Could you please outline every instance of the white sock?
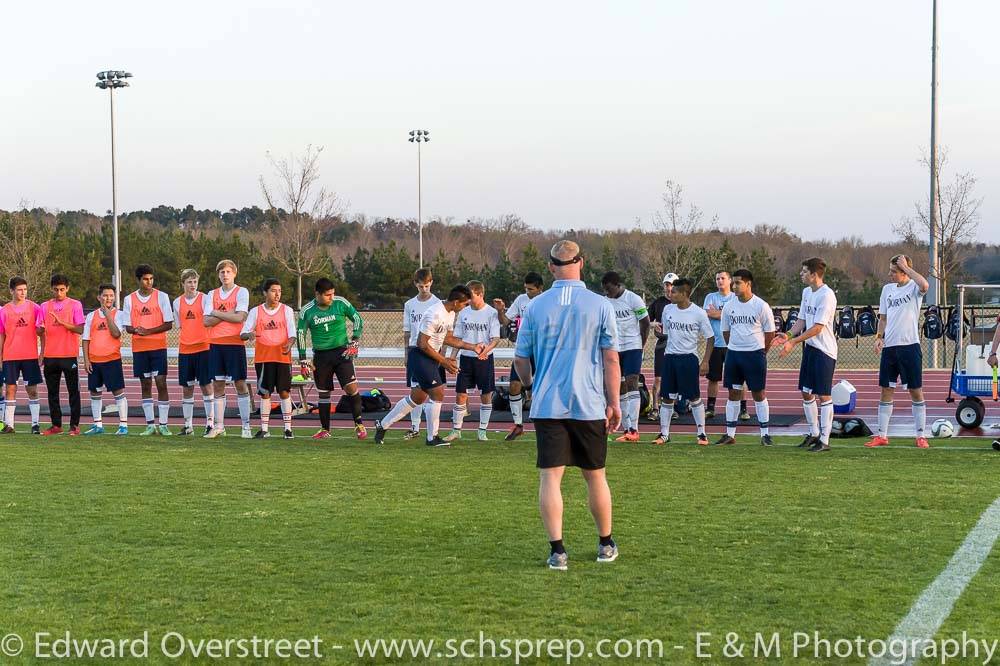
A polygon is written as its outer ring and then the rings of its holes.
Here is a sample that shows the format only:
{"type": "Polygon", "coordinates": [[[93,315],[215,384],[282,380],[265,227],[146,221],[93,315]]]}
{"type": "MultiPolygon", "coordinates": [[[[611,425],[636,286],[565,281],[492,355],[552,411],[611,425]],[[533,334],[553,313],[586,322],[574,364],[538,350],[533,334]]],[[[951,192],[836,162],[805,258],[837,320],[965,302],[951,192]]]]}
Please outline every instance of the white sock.
{"type": "Polygon", "coordinates": [[[623,392],[620,396],[619,405],[622,416],[621,422],[622,428],[626,433],[631,429],[630,417],[631,416],[630,407],[629,392],[623,392]]]}
{"type": "Polygon", "coordinates": [[[915,423],[915,437],[925,437],[926,419],[926,402],[912,402],[912,412],[915,423]]]}
{"type": "Polygon", "coordinates": [[[237,401],[241,422],[243,428],[250,428],[250,421],[251,401],[249,392],[242,394],[237,393],[237,401]]]}
{"type": "Polygon", "coordinates": [[[158,403],[158,411],[159,421],[160,425],[167,425],[169,417],[169,411],[170,405],[169,401],[162,401],[158,403]]]}
{"type": "Polygon", "coordinates": [[[185,428],[193,428],[194,397],[190,398],[182,398],[182,412],[184,420],[184,424],[185,428]]]}
{"type": "Polygon", "coordinates": [[[492,410],[492,404],[483,404],[480,406],[479,417],[479,430],[487,430],[491,418],[492,410]]]}
{"type": "Polygon", "coordinates": [[[203,396],[203,407],[206,419],[206,426],[213,427],[215,420],[215,401],[214,396],[203,396]]]}
{"type": "Polygon", "coordinates": [[[769,435],[769,405],[766,398],[762,401],[754,401],[755,407],[756,415],[760,425],[760,436],[769,435]]]}
{"type": "Polygon", "coordinates": [[[16,399],[5,402],[5,416],[4,420],[5,424],[9,426],[13,426],[15,419],[16,399]]]}
{"type": "Polygon", "coordinates": [[[420,428],[422,413],[423,415],[424,405],[412,407],[410,412],[411,420],[411,430],[415,432],[419,432],[420,428]]]}
{"type": "Polygon", "coordinates": [[[432,440],[438,433],[442,403],[428,399],[427,404],[428,411],[426,415],[427,421],[427,441],[432,440]]]}
{"type": "Polygon", "coordinates": [[[468,409],[466,405],[455,403],[453,406],[452,418],[453,422],[453,429],[460,431],[462,428],[464,419],[468,414],[468,409]]]}
{"type": "Polygon", "coordinates": [[[126,395],[123,391],[121,394],[115,396],[115,400],[119,415],[119,421],[120,425],[127,425],[128,417],[128,407],[126,395]]]}
{"type": "Polygon", "coordinates": [[[820,432],[820,440],[825,444],[829,444],[832,428],[834,409],[832,399],[821,404],[819,410],[820,432]]]}
{"type": "Polygon", "coordinates": [[[31,422],[33,426],[39,424],[40,406],[38,399],[29,399],[28,403],[29,407],[31,422]]]}
{"type": "Polygon", "coordinates": [[[698,434],[705,434],[705,429],[706,418],[705,413],[706,411],[705,404],[700,398],[696,402],[690,403],[692,413],[698,434]]]}
{"type": "Polygon", "coordinates": [[[512,416],[513,422],[516,425],[523,425],[523,394],[519,394],[517,395],[511,395],[509,398],[510,408],[512,416]]]}
{"type": "MultiPolygon", "coordinates": [[[[409,413],[418,411],[422,411],[422,405],[416,405],[409,396],[406,396],[395,404],[386,416],[381,419],[379,423],[382,428],[388,429],[391,425],[405,417],[409,413]]],[[[417,421],[419,425],[419,418],[417,421]]]]}
{"type": "Polygon", "coordinates": [[[215,396],[214,401],[214,427],[217,429],[224,429],[225,425],[225,421],[224,421],[227,404],[227,396],[225,393],[220,396],[215,396]]]}
{"type": "Polygon", "coordinates": [[[726,434],[730,437],[735,437],[736,431],[736,426],[740,411],[740,401],[727,400],[726,405],[726,434]]]}
{"type": "Polygon", "coordinates": [[[265,432],[267,432],[269,428],[269,418],[271,410],[271,400],[270,395],[260,397],[260,415],[261,429],[265,432]]]}
{"type": "Polygon", "coordinates": [[[820,434],[819,416],[817,404],[815,397],[809,401],[803,400],[802,405],[806,421],[810,429],[810,436],[819,438],[820,434]]]}
{"type": "Polygon", "coordinates": [[[147,425],[152,425],[154,422],[154,403],[153,399],[142,398],[142,408],[147,425]]]}
{"type": "Polygon", "coordinates": [[[102,396],[97,396],[91,395],[91,404],[92,418],[95,426],[101,427],[103,426],[102,419],[102,411],[103,407],[102,400],[102,396]]]}
{"type": "Polygon", "coordinates": [[[641,404],[641,397],[640,392],[637,390],[630,393],[630,404],[629,408],[630,412],[630,421],[634,430],[638,429],[641,404]]]}
{"type": "Polygon", "coordinates": [[[293,409],[291,397],[280,399],[281,412],[284,430],[292,430],[292,411],[293,409]]]}
{"type": "Polygon", "coordinates": [[[878,409],[878,435],[887,438],[889,424],[893,410],[893,402],[886,403],[880,401],[878,409]]]}
{"type": "Polygon", "coordinates": [[[665,438],[669,437],[671,423],[674,410],[674,404],[672,403],[668,404],[662,403],[659,410],[660,430],[660,434],[665,438]]]}

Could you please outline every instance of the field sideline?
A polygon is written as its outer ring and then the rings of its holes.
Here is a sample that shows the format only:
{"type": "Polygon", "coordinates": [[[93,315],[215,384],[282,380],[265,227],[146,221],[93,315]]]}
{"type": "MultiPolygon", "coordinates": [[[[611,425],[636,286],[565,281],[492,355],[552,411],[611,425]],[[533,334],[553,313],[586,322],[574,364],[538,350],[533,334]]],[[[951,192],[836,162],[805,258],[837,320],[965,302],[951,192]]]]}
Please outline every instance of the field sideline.
{"type": "MultiPolygon", "coordinates": [[[[79,636],[124,638],[177,631],[192,639],[230,636],[313,637],[347,647],[324,652],[327,661],[356,663],[351,641],[369,638],[500,638],[662,639],[672,663],[694,661],[695,632],[727,633],[819,631],[826,637],[884,639],[945,566],[983,511],[1000,493],[1000,458],[985,441],[965,439],[923,452],[906,445],[866,451],[857,439],[822,457],[793,448],[798,438],[777,437],[778,446],[766,450],[751,442],[719,450],[678,443],[659,448],[643,443],[610,446],[609,471],[621,559],[607,566],[593,562],[596,542],[579,475],[567,473],[565,539],[571,560],[568,573],[544,568],[547,546],[537,513],[533,439],[528,435],[514,444],[465,440],[448,449],[427,449],[392,432],[381,449],[345,430],[323,443],[313,443],[301,427],[296,440],[187,439],[45,438],[18,435],[0,440],[4,480],[0,490],[0,597],[5,611],[0,633],[66,632],[79,636]]],[[[1000,639],[1000,555],[994,550],[959,600],[940,635],[1000,639]]]]}

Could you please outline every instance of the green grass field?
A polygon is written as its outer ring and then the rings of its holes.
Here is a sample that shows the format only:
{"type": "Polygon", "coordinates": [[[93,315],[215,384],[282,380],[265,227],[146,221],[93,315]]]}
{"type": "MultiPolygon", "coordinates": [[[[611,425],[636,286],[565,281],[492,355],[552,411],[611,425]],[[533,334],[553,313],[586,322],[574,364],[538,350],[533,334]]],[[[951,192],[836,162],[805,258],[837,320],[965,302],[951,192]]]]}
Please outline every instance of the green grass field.
{"type": "MultiPolygon", "coordinates": [[[[0,633],[24,636],[28,655],[35,631],[84,638],[131,638],[150,631],[150,661],[160,663],[159,637],[173,630],[192,640],[227,637],[322,638],[326,661],[357,663],[352,641],[378,638],[499,639],[660,639],[668,648],[663,663],[695,662],[695,632],[712,632],[714,661],[719,661],[725,633],[820,631],[828,638],[885,638],[947,562],[987,506],[1000,494],[1000,457],[984,440],[950,440],[957,448],[864,450],[859,441],[822,455],[806,454],[785,437],[772,450],[749,444],[706,450],[690,444],[611,446],[608,473],[615,503],[614,532],[622,554],[615,564],[594,563],[596,540],[580,475],[568,472],[564,487],[569,572],[552,572],[543,566],[548,546],[537,514],[533,440],[481,443],[468,436],[450,449],[427,449],[392,432],[381,449],[347,434],[316,444],[302,434],[294,441],[143,439],[34,438],[18,435],[0,441],[0,633]]],[[[941,633],[1000,639],[1000,551],[991,554],[956,606],[941,633]]]]}

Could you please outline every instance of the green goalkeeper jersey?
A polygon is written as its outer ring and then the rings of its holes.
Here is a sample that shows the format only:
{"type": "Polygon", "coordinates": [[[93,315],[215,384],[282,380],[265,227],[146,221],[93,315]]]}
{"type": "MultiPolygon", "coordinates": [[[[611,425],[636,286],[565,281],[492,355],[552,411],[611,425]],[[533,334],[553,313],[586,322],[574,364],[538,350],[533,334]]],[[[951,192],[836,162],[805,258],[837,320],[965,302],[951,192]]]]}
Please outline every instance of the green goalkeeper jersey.
{"type": "Polygon", "coordinates": [[[355,308],[345,299],[336,295],[328,308],[322,308],[313,300],[303,307],[300,313],[297,326],[297,340],[300,360],[305,358],[306,333],[310,335],[314,353],[318,350],[329,350],[346,346],[350,340],[356,340],[361,337],[363,322],[355,308]],[[347,327],[348,320],[352,322],[352,335],[348,338],[347,327]]]}

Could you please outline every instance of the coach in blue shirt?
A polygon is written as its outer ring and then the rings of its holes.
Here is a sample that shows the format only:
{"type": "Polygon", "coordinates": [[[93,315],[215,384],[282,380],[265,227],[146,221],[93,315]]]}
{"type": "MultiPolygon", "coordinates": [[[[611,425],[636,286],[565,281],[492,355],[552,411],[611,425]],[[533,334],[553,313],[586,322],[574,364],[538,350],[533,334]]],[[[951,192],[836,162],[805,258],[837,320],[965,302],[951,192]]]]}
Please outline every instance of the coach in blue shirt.
{"type": "Polygon", "coordinates": [[[519,329],[514,364],[523,384],[533,388],[530,414],[535,426],[537,445],[537,465],[540,469],[540,513],[552,547],[548,563],[550,569],[567,570],[568,559],[562,540],[562,512],[561,480],[567,465],[580,467],[588,486],[589,505],[599,532],[597,562],[612,562],[618,557],[618,549],[611,536],[612,502],[605,474],[607,435],[620,423],[619,391],[621,375],[617,351],[616,313],[608,300],[588,290],[581,278],[583,259],[576,243],[562,239],[551,248],[549,268],[556,280],[550,289],[532,300],[524,315],[519,329]],[[530,361],[533,357],[535,364],[534,377],[530,361]]]}

